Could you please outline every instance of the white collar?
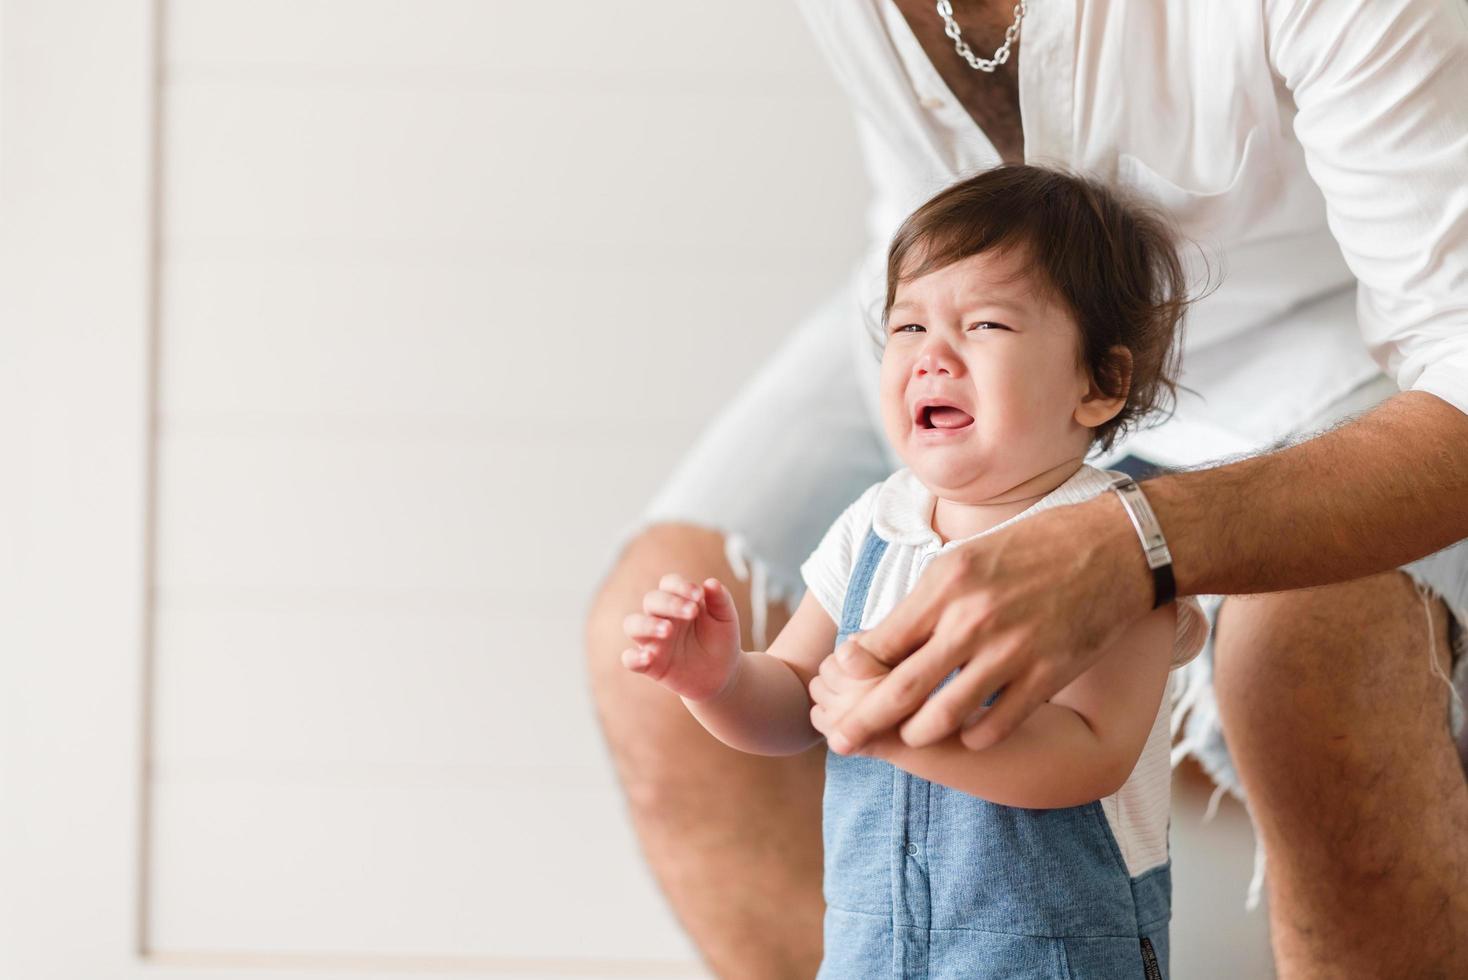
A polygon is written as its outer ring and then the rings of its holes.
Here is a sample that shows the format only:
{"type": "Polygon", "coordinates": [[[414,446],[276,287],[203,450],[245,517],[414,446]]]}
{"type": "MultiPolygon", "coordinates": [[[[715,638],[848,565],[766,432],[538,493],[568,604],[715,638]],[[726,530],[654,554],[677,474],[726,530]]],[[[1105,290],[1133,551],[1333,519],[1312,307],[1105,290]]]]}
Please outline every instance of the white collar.
{"type": "Polygon", "coordinates": [[[943,544],[930,524],[936,498],[918,479],[909,467],[901,468],[884,481],[876,496],[872,526],[879,536],[891,543],[915,546],[929,546],[945,550],[972,539],[993,532],[1044,509],[1081,502],[1105,491],[1111,479],[1109,472],[1083,463],[1071,477],[1025,510],[983,532],[943,544]]]}

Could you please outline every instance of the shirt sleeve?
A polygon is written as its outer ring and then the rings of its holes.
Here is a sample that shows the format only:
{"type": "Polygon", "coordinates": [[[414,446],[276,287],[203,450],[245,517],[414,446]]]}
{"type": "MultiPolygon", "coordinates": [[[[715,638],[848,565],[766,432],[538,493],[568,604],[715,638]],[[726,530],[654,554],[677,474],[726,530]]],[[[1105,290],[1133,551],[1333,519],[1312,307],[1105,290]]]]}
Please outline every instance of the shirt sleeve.
{"type": "Polygon", "coordinates": [[[1401,388],[1428,391],[1468,414],[1468,97],[1468,5],[1461,0],[1265,0],[1266,41],[1276,74],[1292,94],[1297,110],[1293,124],[1310,173],[1325,197],[1329,227],[1358,283],[1358,325],[1370,355],[1401,388]]]}
{"type": "Polygon", "coordinates": [[[810,592],[814,595],[831,618],[839,627],[845,594],[861,539],[871,525],[875,500],[882,483],[877,483],[869,488],[839,516],[829,528],[816,548],[800,567],[801,576],[810,592]]]}
{"type": "Polygon", "coordinates": [[[1206,644],[1210,629],[1205,615],[1198,600],[1191,595],[1177,600],[1177,620],[1174,653],[1169,670],[1175,670],[1185,665],[1196,657],[1206,644]]]}

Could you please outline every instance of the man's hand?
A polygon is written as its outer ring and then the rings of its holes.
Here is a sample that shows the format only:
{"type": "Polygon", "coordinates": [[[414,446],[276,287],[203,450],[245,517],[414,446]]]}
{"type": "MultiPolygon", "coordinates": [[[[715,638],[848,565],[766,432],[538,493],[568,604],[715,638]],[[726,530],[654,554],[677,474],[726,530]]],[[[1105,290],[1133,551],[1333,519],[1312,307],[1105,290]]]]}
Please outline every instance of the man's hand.
{"type": "Polygon", "coordinates": [[[1009,735],[1031,712],[1087,669],[1127,626],[1150,611],[1153,583],[1136,535],[1116,495],[1105,493],[1084,503],[1050,509],[948,552],[933,561],[914,588],[879,625],[861,634],[859,645],[891,670],[840,716],[827,735],[831,749],[843,755],[858,752],[868,741],[907,719],[899,731],[908,746],[927,747],[962,729],[962,743],[973,749],[987,748],[1009,735]],[[947,686],[928,697],[955,667],[964,668],[947,686]],[[988,710],[980,705],[1001,686],[1004,690],[988,710]]]}

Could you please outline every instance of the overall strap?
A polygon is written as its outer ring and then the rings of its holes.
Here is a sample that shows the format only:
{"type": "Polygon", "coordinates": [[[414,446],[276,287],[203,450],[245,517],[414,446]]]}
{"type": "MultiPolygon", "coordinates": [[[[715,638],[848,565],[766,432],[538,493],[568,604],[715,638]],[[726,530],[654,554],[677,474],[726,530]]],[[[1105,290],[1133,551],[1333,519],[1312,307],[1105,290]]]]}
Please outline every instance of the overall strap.
{"type": "Polygon", "coordinates": [[[861,631],[861,622],[874,573],[888,545],[887,541],[878,536],[873,528],[869,528],[850,578],[844,599],[839,627],[838,644],[852,634],[861,631]]]}

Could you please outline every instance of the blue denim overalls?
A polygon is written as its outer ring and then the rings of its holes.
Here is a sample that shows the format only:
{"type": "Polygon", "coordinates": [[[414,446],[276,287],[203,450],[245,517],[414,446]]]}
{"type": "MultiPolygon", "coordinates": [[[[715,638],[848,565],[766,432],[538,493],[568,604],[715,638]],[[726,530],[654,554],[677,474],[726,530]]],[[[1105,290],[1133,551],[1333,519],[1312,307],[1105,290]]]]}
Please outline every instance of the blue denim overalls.
{"type": "MultiPolygon", "coordinates": [[[[882,760],[828,752],[823,814],[825,919],[825,955],[817,980],[1000,978],[1014,980],[1167,980],[1171,885],[1170,861],[1132,880],[1099,801],[1059,809],[1026,809],[995,804],[910,774],[882,760]]],[[[845,595],[837,645],[859,630],[869,587],[888,542],[869,529],[845,595]]]]}

